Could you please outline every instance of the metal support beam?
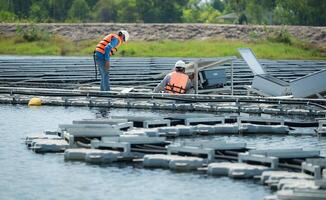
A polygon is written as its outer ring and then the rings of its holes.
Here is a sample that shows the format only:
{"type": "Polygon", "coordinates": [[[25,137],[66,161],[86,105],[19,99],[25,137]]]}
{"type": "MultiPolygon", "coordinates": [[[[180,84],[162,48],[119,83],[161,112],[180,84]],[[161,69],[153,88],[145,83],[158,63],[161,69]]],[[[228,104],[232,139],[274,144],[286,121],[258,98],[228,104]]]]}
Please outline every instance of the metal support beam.
{"type": "Polygon", "coordinates": [[[194,80],[195,84],[194,87],[195,85],[194,91],[195,89],[195,94],[198,94],[198,83],[199,85],[198,80],[198,62],[195,62],[194,65],[194,80]]]}
{"type": "Polygon", "coordinates": [[[233,71],[234,69],[233,60],[231,60],[231,96],[235,95],[234,94],[233,79],[233,71]]]}

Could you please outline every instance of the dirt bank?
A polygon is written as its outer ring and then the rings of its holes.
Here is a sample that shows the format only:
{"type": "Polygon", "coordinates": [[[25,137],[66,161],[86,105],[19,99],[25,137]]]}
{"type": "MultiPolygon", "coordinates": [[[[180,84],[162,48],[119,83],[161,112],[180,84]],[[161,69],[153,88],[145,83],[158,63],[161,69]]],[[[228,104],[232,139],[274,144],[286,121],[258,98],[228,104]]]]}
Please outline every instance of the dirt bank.
{"type": "MultiPolygon", "coordinates": [[[[124,24],[102,23],[87,23],[83,24],[36,24],[36,26],[53,33],[68,37],[73,40],[91,39],[101,37],[106,34],[112,32],[116,32],[121,29],[129,30],[132,40],[148,40],[148,41],[169,39],[174,40],[204,39],[209,38],[235,39],[246,40],[265,37],[272,30],[286,28],[291,34],[300,39],[306,41],[324,49],[326,48],[326,27],[291,26],[264,26],[242,25],[227,25],[205,24],[124,24]]],[[[31,25],[27,24],[12,24],[2,23],[0,26],[0,35],[10,35],[15,33],[18,26],[25,28],[31,25]]]]}

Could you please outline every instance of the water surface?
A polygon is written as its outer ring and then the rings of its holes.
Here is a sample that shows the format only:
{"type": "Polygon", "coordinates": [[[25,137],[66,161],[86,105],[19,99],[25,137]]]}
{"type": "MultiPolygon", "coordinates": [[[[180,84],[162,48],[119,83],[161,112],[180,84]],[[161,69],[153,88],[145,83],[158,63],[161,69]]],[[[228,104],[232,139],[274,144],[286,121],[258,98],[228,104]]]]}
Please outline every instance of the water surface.
{"type": "MultiPolygon", "coordinates": [[[[194,200],[199,199],[214,200],[221,199],[236,200],[241,199],[245,200],[260,199],[271,193],[268,189],[250,180],[246,181],[233,180],[226,177],[219,178],[195,173],[175,173],[168,170],[150,170],[141,168],[137,166],[103,166],[91,165],[80,162],[64,162],[62,154],[36,154],[28,150],[21,139],[33,133],[39,133],[45,130],[55,130],[61,123],[70,123],[74,120],[89,118],[107,117],[111,115],[126,115],[155,116],[166,115],[166,113],[147,111],[115,109],[110,111],[80,107],[54,107],[46,106],[35,108],[24,106],[0,105],[0,195],[1,199],[79,199],[121,199],[125,200],[136,199],[153,199],[157,200],[166,199],[181,199],[194,200]]],[[[308,148],[320,148],[325,155],[326,149],[326,143],[312,136],[295,137],[291,136],[280,137],[272,136],[259,136],[237,137],[215,136],[216,140],[221,138],[231,141],[241,141],[248,142],[250,146],[263,147],[295,147],[300,146],[308,148]]]]}

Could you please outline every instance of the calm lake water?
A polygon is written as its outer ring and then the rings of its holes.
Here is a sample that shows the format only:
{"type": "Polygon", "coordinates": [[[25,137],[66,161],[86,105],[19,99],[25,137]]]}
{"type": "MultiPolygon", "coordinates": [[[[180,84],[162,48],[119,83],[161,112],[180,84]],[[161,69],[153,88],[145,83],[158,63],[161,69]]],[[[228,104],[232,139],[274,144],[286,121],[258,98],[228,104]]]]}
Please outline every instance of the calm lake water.
{"type": "MultiPolygon", "coordinates": [[[[50,154],[40,155],[29,151],[23,143],[23,138],[30,134],[39,133],[45,130],[56,130],[60,123],[70,123],[74,120],[81,119],[106,117],[112,115],[126,115],[157,116],[163,113],[147,111],[130,111],[119,109],[105,111],[94,108],[79,108],[51,107],[45,106],[37,108],[29,108],[25,106],[0,105],[0,199],[79,199],[148,199],[152,200],[169,199],[182,199],[193,200],[197,199],[214,200],[222,199],[227,200],[244,200],[261,199],[270,193],[269,189],[250,180],[246,181],[233,180],[226,177],[219,178],[195,173],[175,173],[168,170],[149,170],[134,166],[103,166],[91,165],[80,162],[64,162],[62,154],[50,154]]],[[[261,136],[231,137],[219,136],[218,138],[223,138],[230,141],[245,141],[251,146],[255,146],[259,148],[278,147],[301,147],[321,150],[324,155],[326,154],[326,142],[311,136],[296,137],[292,136],[279,137],[273,136],[261,136]]]]}

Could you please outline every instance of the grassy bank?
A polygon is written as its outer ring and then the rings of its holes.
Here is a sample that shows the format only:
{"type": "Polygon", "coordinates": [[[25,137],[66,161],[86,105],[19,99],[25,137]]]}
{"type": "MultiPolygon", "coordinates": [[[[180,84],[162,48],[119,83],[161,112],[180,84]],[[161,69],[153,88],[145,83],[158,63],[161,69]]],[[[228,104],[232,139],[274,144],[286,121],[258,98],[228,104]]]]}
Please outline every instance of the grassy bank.
{"type": "MultiPolygon", "coordinates": [[[[312,47],[297,41],[289,44],[264,40],[253,42],[247,42],[236,40],[215,40],[212,39],[208,40],[171,41],[131,41],[121,47],[116,56],[139,57],[218,57],[235,55],[239,56],[237,52],[237,48],[244,47],[251,47],[253,50],[259,58],[275,59],[326,59],[326,52],[312,47]]],[[[57,36],[51,36],[46,38],[29,41],[20,36],[13,36],[11,37],[0,37],[0,54],[29,55],[65,55],[84,56],[91,55],[98,40],[91,40],[76,42],[57,36]]]]}

